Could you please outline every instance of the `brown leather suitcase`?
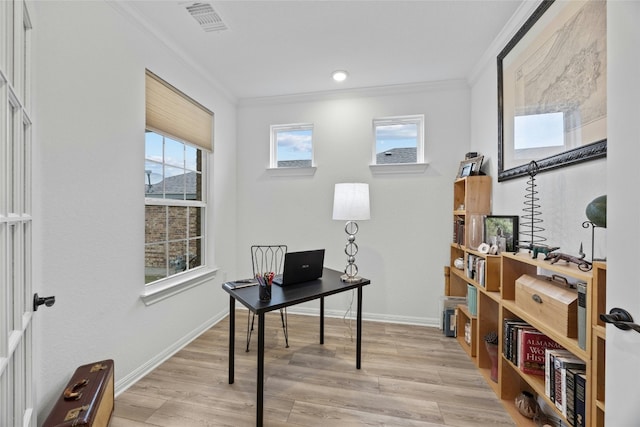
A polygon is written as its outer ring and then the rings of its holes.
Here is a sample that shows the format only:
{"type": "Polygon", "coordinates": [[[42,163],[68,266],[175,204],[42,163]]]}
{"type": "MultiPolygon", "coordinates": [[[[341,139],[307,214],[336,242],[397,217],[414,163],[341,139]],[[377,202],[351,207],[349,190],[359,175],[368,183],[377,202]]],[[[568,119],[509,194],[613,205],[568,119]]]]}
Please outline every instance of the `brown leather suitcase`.
{"type": "Polygon", "coordinates": [[[108,426],[113,411],[114,401],[114,361],[109,359],[81,366],[76,370],[64,391],[49,414],[42,427],[68,427],[81,426],[104,427],[108,426]]]}

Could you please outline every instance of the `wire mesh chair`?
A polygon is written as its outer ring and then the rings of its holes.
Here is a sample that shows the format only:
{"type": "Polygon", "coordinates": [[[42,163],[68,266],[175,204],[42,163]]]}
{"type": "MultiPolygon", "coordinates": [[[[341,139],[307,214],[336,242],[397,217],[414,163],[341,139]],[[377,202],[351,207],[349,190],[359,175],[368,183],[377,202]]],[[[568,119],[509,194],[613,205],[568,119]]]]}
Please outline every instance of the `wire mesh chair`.
{"type": "MultiPolygon", "coordinates": [[[[265,273],[272,272],[277,275],[283,273],[285,255],[287,252],[287,245],[252,245],[251,249],[252,265],[254,277],[265,273]]],[[[255,314],[250,311],[248,312],[247,335],[247,339],[246,352],[248,352],[252,333],[254,328],[255,314]]],[[[289,348],[288,339],[288,330],[287,313],[286,308],[280,309],[280,313],[286,348],[289,348]]]]}

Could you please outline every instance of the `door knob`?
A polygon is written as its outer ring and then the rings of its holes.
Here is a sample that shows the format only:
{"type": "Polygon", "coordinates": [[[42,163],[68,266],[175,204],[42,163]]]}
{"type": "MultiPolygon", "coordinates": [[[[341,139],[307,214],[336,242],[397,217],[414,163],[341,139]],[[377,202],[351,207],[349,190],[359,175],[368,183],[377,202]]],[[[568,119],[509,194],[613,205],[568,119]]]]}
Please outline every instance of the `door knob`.
{"type": "Polygon", "coordinates": [[[632,329],[640,333],[640,325],[633,323],[633,319],[631,315],[628,311],[620,308],[612,308],[608,314],[601,313],[599,317],[604,322],[612,324],[618,328],[622,330],[628,330],[632,329]]]}
{"type": "Polygon", "coordinates": [[[34,294],[33,303],[33,311],[37,311],[39,306],[44,304],[45,306],[50,307],[55,304],[55,296],[43,297],[39,297],[37,293],[34,294]]]}

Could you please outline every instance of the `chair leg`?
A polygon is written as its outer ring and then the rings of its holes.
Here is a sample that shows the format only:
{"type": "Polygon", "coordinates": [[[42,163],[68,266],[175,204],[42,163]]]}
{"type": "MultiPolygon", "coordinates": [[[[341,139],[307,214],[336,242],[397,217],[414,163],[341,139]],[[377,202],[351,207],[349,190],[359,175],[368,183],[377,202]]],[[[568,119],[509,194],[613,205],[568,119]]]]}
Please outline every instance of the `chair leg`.
{"type": "Polygon", "coordinates": [[[288,328],[287,311],[285,307],[284,309],[280,309],[281,318],[284,336],[285,340],[286,348],[289,348],[288,339],[288,328]]]}
{"type": "Polygon", "coordinates": [[[252,332],[254,328],[255,314],[254,314],[250,311],[248,312],[247,329],[246,350],[246,352],[249,352],[250,339],[251,339],[252,332]]]}

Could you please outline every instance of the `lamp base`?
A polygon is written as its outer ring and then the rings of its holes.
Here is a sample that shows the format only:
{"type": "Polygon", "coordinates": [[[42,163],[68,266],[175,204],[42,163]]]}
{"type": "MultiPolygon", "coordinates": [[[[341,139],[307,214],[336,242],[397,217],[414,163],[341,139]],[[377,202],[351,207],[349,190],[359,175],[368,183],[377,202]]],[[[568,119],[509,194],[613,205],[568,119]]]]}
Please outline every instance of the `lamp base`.
{"type": "Polygon", "coordinates": [[[362,280],[362,277],[360,276],[350,276],[346,274],[342,274],[340,278],[342,282],[350,283],[354,283],[358,282],[362,280]]]}

